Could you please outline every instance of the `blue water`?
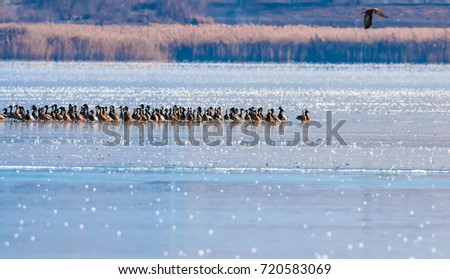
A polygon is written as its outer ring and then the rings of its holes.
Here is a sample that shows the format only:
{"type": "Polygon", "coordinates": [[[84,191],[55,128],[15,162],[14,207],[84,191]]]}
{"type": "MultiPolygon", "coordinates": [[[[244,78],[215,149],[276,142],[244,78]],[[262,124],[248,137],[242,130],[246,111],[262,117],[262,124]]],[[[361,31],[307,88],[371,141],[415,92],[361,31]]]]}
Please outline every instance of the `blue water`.
{"type": "Polygon", "coordinates": [[[408,257],[429,258],[447,257],[450,247],[448,225],[449,216],[448,203],[450,196],[447,175],[340,173],[294,173],[237,171],[110,171],[2,171],[2,184],[1,237],[5,243],[0,249],[2,257],[25,258],[176,258],[180,257],[245,258],[310,258],[321,257],[344,258],[362,258],[371,257],[404,258],[408,257]]]}
{"type": "MultiPolygon", "coordinates": [[[[304,133],[302,125],[295,121],[281,133],[281,125],[269,126],[261,124],[253,128],[263,140],[266,128],[277,146],[271,146],[262,140],[253,146],[239,144],[248,138],[237,129],[228,145],[224,133],[218,146],[211,146],[202,141],[198,147],[187,141],[188,127],[179,128],[186,146],[178,146],[171,137],[167,146],[153,146],[144,136],[144,144],[140,146],[137,130],[132,130],[129,147],[122,141],[113,147],[102,144],[108,137],[100,123],[32,123],[0,122],[0,258],[410,258],[449,258],[450,252],[450,168],[450,96],[449,65],[381,65],[219,64],[75,63],[49,63],[1,62],[0,67],[0,108],[13,104],[30,105],[58,104],[123,105],[136,106],[143,103],[153,106],[244,106],[283,107],[291,120],[306,106],[314,118],[323,128],[312,127],[309,132],[310,139],[326,139],[327,111],[332,111],[332,127],[340,120],[346,120],[340,131],[346,144],[339,143],[334,137],[329,145],[310,146],[304,140],[293,146],[286,146],[285,139],[291,139],[294,132],[304,133]]],[[[155,126],[155,137],[161,136],[163,125],[155,126]]],[[[195,127],[196,135],[201,136],[202,127],[195,127]]],[[[168,129],[173,136],[174,126],[168,129]]]]}

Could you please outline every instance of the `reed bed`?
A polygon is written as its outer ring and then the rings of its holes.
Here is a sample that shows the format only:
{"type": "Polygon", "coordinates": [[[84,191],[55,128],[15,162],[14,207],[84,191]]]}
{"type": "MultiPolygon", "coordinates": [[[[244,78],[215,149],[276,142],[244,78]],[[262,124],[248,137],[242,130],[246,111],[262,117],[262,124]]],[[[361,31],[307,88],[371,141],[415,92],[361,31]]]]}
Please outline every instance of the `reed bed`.
{"type": "Polygon", "coordinates": [[[0,24],[0,58],[4,59],[65,61],[69,60],[122,61],[219,61],[286,62],[290,61],[303,62],[341,62],[424,63],[450,63],[450,28],[395,28],[369,29],[296,26],[273,26],[209,24],[199,25],[158,24],[147,26],[113,25],[105,26],[37,23],[39,24],[0,24]]]}

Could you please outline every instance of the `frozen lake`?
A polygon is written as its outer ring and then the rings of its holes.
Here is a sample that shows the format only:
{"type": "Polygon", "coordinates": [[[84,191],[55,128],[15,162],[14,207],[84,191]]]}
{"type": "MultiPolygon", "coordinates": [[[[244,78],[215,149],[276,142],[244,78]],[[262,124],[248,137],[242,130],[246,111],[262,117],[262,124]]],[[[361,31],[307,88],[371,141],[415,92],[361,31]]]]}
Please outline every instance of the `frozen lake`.
{"type": "Polygon", "coordinates": [[[149,124],[143,125],[143,142],[139,145],[138,130],[132,126],[129,147],[124,143],[123,124],[113,128],[121,135],[121,141],[113,146],[105,146],[105,141],[111,140],[100,123],[32,123],[0,122],[0,258],[322,258],[450,258],[450,78],[450,66],[436,65],[188,64],[114,63],[48,63],[0,62],[0,108],[17,104],[26,106],[51,104],[125,105],[135,107],[142,103],[154,107],[178,105],[195,107],[200,106],[284,108],[292,123],[272,125],[260,124],[252,128],[260,140],[254,144],[240,144],[251,139],[240,130],[239,125],[227,139],[227,123],[222,123],[223,134],[214,138],[220,141],[216,147],[201,140],[203,126],[193,127],[199,145],[188,141],[189,126],[157,125],[151,128],[158,140],[166,127],[170,131],[168,145],[154,146],[148,140],[149,124]],[[310,126],[308,132],[309,141],[302,140],[291,147],[286,143],[296,132],[303,136],[305,129],[295,118],[305,106],[322,127],[310,126]],[[327,125],[334,127],[341,120],[346,122],[338,131],[346,145],[334,138],[326,145],[327,125]],[[176,144],[173,134],[177,128],[185,145],[176,144]],[[324,140],[317,146],[311,146],[311,140],[324,140]],[[266,143],[267,134],[276,146],[266,143]]]}

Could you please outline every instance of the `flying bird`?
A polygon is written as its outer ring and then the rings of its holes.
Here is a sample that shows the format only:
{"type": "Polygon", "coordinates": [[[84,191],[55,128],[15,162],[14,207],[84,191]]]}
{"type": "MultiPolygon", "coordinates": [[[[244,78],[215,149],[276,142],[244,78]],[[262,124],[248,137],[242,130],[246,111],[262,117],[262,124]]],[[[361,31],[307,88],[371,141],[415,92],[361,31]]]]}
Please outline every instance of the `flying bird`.
{"type": "Polygon", "coordinates": [[[384,18],[388,18],[389,17],[385,16],[381,10],[377,8],[371,8],[373,9],[369,9],[361,13],[362,15],[364,12],[364,29],[368,29],[372,24],[372,19],[373,13],[374,13],[379,16],[384,18]]]}

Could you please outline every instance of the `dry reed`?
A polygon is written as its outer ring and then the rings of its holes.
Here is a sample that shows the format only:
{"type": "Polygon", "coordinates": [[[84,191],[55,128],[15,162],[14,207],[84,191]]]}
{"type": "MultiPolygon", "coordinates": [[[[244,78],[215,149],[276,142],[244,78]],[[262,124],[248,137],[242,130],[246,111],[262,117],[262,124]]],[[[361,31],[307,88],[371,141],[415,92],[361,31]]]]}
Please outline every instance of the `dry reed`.
{"type": "Polygon", "coordinates": [[[251,61],[278,62],[295,61],[318,62],[373,62],[396,63],[402,62],[435,63],[450,63],[450,28],[395,28],[369,29],[293,26],[224,25],[217,24],[191,25],[163,25],[137,26],[115,25],[104,26],[37,23],[39,24],[0,24],[0,59],[57,60],[146,61],[251,61]]]}

